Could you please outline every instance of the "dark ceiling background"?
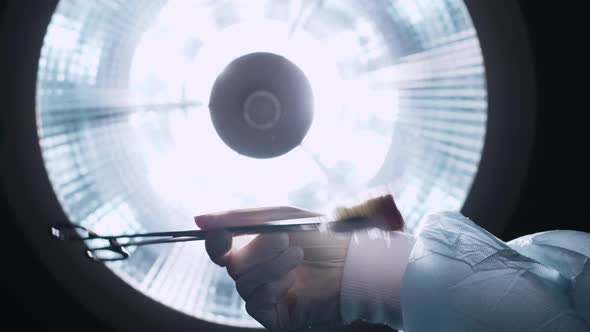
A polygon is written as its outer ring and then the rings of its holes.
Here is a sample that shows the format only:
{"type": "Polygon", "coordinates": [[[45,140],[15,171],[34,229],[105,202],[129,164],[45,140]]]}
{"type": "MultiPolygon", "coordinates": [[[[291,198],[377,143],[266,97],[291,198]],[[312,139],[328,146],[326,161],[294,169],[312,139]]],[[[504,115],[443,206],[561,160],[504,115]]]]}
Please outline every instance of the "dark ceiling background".
{"type": "MultiPolygon", "coordinates": [[[[582,21],[583,2],[569,2],[559,7],[557,2],[530,0],[519,0],[529,32],[534,57],[537,82],[538,104],[536,131],[531,159],[523,189],[506,229],[501,235],[501,239],[508,240],[525,234],[552,229],[576,229],[590,232],[590,205],[589,146],[588,97],[587,66],[588,52],[584,51],[588,39],[583,28],[587,22],[582,21]]],[[[16,324],[17,330],[34,329],[38,331],[60,330],[109,331],[108,327],[83,309],[55,282],[26,244],[5,197],[0,197],[0,220],[2,224],[2,302],[4,310],[1,325],[16,324]]],[[[10,156],[0,156],[1,162],[10,162],[10,156]]],[[[0,45],[0,53],[12,51],[0,45]]],[[[0,0],[0,18],[5,4],[0,0]]],[[[0,112],[5,111],[0,100],[0,112]]]]}
{"type": "Polygon", "coordinates": [[[510,239],[529,233],[552,229],[574,229],[590,231],[589,161],[589,149],[588,83],[585,74],[588,68],[587,35],[584,27],[588,23],[583,21],[581,5],[558,6],[556,2],[525,0],[520,0],[520,4],[529,30],[530,40],[533,50],[537,83],[538,104],[536,130],[531,160],[521,195],[503,238],[510,239]]]}

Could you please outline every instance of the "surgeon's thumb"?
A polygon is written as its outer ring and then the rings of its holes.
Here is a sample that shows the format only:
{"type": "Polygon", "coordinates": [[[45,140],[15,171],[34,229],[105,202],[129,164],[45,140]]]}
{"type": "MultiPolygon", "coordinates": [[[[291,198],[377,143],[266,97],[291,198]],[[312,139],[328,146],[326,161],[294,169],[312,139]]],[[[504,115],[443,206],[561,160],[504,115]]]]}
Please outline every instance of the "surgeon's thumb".
{"type": "Polygon", "coordinates": [[[206,250],[211,260],[216,264],[223,267],[229,264],[231,257],[232,237],[232,233],[222,229],[217,230],[212,230],[208,231],[206,238],[205,244],[206,250]]]}

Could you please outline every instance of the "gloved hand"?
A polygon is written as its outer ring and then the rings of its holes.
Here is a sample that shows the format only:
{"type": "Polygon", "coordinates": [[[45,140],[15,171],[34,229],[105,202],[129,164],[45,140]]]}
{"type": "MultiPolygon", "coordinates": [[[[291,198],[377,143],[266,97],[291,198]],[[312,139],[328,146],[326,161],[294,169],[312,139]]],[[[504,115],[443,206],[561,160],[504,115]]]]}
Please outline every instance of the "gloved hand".
{"type": "MultiPolygon", "coordinates": [[[[235,280],[237,289],[241,297],[245,300],[248,313],[269,330],[298,330],[308,327],[323,327],[341,324],[339,301],[342,276],[350,235],[313,232],[296,232],[288,234],[261,234],[240,249],[231,249],[233,236],[225,230],[211,231],[206,240],[206,249],[212,261],[221,266],[225,266],[231,277],[235,280]]],[[[223,223],[224,215],[216,215],[217,222],[223,223]]],[[[232,222],[241,217],[231,211],[232,222]]],[[[305,217],[306,211],[296,217],[305,217]]]]}

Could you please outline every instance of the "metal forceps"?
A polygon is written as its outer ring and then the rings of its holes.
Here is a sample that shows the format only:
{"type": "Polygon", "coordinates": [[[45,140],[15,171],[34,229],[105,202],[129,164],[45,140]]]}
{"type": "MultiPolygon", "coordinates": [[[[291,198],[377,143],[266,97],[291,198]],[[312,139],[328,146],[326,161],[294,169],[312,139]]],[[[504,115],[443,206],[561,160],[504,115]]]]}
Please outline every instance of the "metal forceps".
{"type": "MultiPolygon", "coordinates": [[[[208,230],[195,230],[145,233],[114,235],[102,236],[84,227],[68,223],[63,225],[51,227],[51,233],[56,239],[81,242],[87,243],[87,247],[84,253],[86,257],[96,262],[118,261],[127,259],[130,255],[127,247],[137,247],[147,245],[205,240],[208,230]],[[88,242],[105,241],[109,244],[93,246],[88,242]]],[[[235,236],[240,235],[280,232],[321,231],[331,230],[337,232],[346,232],[356,230],[367,222],[365,218],[354,218],[336,221],[325,221],[323,217],[309,217],[305,218],[266,222],[261,224],[224,228],[235,236]]]]}

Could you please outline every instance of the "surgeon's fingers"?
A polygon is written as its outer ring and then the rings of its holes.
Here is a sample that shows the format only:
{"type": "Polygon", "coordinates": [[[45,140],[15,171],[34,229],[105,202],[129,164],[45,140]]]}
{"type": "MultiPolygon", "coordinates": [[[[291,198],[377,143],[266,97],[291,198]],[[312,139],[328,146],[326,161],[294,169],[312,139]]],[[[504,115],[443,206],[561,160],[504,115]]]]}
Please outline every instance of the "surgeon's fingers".
{"type": "Polygon", "coordinates": [[[259,287],[255,290],[252,293],[246,300],[251,308],[261,307],[272,304],[277,304],[282,299],[283,299],[289,290],[294,284],[296,279],[296,275],[294,269],[278,280],[266,284],[259,287]]]}
{"type": "Polygon", "coordinates": [[[230,232],[223,230],[212,230],[207,233],[205,244],[206,250],[211,260],[218,265],[222,266],[226,266],[230,261],[231,256],[230,254],[232,243],[232,235],[230,232]]]}
{"type": "Polygon", "coordinates": [[[235,280],[254,267],[279,255],[287,249],[289,245],[289,236],[285,233],[277,233],[273,234],[261,234],[240,249],[232,251],[232,260],[231,264],[227,265],[228,272],[235,280]]]}
{"type": "Polygon", "coordinates": [[[303,250],[299,247],[291,247],[278,256],[260,264],[255,267],[236,280],[236,287],[240,295],[243,299],[247,299],[255,289],[261,286],[280,279],[296,267],[303,260],[303,250]]]}

